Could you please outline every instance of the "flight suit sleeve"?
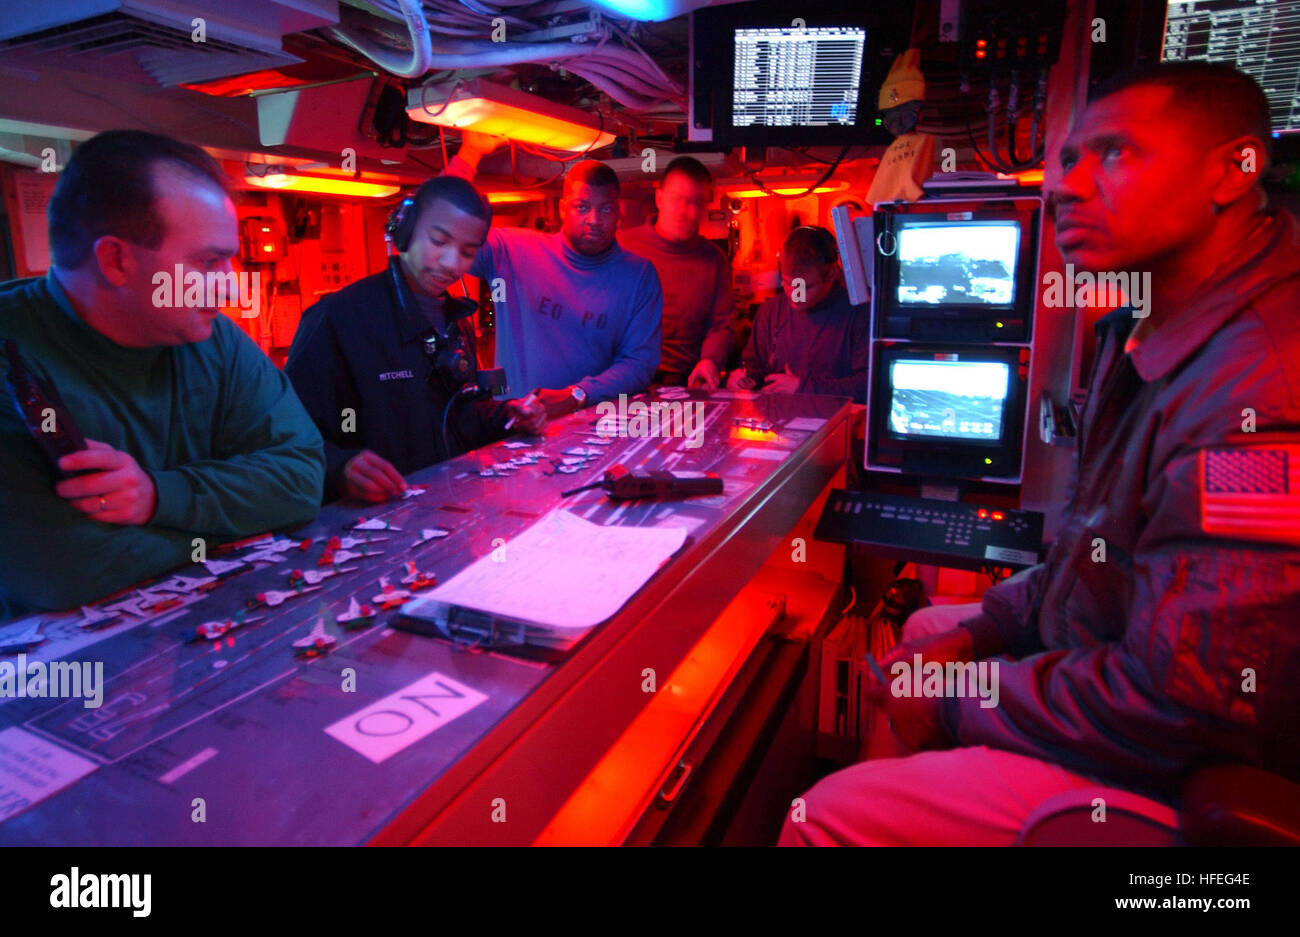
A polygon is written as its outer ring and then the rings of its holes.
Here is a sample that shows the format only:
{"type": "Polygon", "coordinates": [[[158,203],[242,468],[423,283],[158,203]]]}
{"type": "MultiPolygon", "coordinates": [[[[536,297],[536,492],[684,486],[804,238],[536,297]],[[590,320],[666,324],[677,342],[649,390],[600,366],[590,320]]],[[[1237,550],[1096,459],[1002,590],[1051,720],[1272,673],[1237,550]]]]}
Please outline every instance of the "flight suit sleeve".
{"type": "MultiPolygon", "coordinates": [[[[972,697],[944,699],[944,723],[962,745],[987,745],[1061,763],[1073,769],[1126,779],[1176,782],[1191,766],[1226,759],[1266,765],[1295,759],[1295,713],[1300,712],[1300,636],[1293,624],[1300,619],[1300,534],[1270,529],[1267,517],[1247,518],[1242,497],[1212,490],[1214,464],[1248,466],[1252,478],[1263,479],[1300,454],[1300,434],[1279,425],[1284,442],[1239,441],[1179,451],[1148,485],[1143,507],[1150,517],[1133,559],[1135,587],[1122,640],[1096,646],[1043,652],[1000,667],[996,706],[972,697]],[[1290,755],[1278,757],[1275,747],[1289,746],[1290,755]]],[[[1295,512],[1295,505],[1283,494],[1271,513],[1295,512]]]]}
{"type": "Polygon", "coordinates": [[[1037,630],[1037,602],[1046,586],[1047,564],[1040,563],[1022,570],[986,590],[982,597],[980,613],[958,625],[971,633],[976,659],[1005,653],[1023,656],[1043,649],[1037,630]]]}

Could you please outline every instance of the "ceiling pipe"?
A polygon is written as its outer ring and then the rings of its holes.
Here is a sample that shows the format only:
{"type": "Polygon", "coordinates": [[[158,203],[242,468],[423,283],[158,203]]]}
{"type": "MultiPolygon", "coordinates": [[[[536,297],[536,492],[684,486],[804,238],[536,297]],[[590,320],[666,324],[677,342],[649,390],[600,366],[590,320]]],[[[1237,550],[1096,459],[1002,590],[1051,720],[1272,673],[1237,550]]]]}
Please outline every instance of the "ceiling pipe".
{"type": "Polygon", "coordinates": [[[429,31],[420,0],[395,0],[410,33],[412,49],[409,54],[395,51],[338,27],[331,27],[326,30],[327,34],[367,58],[386,71],[402,77],[415,78],[421,77],[430,70],[433,53],[429,31]]]}

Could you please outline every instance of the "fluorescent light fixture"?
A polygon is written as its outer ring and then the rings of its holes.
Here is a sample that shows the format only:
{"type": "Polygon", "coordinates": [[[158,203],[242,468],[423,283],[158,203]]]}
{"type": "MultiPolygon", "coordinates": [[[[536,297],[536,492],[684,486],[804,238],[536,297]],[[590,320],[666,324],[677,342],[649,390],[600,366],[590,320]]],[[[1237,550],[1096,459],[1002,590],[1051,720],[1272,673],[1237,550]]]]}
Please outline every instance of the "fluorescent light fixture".
{"type": "Polygon", "coordinates": [[[268,165],[261,174],[246,170],[245,181],[249,185],[266,189],[296,191],[328,195],[381,198],[393,195],[401,190],[396,180],[389,181],[389,177],[368,176],[364,173],[358,175],[320,170],[309,173],[293,171],[290,167],[268,165]]]}
{"type": "Polygon", "coordinates": [[[1002,180],[1011,179],[1015,179],[1020,186],[1033,186],[1043,184],[1045,174],[1043,169],[1031,169],[1011,174],[997,173],[997,177],[1002,180]]]}
{"type": "Polygon", "coordinates": [[[486,193],[489,202],[494,205],[501,204],[522,203],[543,200],[546,196],[542,191],[502,191],[486,193]]]}
{"type": "Polygon", "coordinates": [[[710,0],[591,0],[591,4],[605,8],[615,15],[643,22],[662,22],[676,17],[701,7],[710,5],[710,0]]]}
{"type": "Polygon", "coordinates": [[[553,102],[541,97],[480,79],[455,82],[449,94],[425,87],[411,88],[408,93],[407,114],[413,120],[459,129],[465,129],[570,152],[579,152],[597,149],[613,142],[616,135],[600,127],[598,117],[582,110],[553,102]]]}
{"type": "MultiPolygon", "coordinates": [[[[755,188],[729,192],[728,196],[736,198],[758,198],[765,197],[771,194],[782,195],[798,195],[806,192],[810,184],[806,183],[801,185],[775,187],[768,184],[768,192],[755,188]]],[[[848,184],[844,181],[820,186],[806,194],[813,195],[841,191],[848,188],[848,184]]]]}

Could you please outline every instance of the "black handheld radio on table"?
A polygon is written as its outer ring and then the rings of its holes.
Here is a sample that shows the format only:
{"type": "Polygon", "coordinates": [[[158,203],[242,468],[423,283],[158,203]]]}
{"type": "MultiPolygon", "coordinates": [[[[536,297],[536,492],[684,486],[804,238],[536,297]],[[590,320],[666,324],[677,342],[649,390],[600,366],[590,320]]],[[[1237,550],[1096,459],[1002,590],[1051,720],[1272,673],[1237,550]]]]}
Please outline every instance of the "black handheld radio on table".
{"type": "Polygon", "coordinates": [[[615,464],[608,469],[600,481],[561,493],[563,497],[594,488],[603,488],[612,500],[630,500],[648,498],[658,500],[723,493],[723,485],[721,477],[715,473],[658,471],[638,472],[627,469],[623,464],[615,464]]]}

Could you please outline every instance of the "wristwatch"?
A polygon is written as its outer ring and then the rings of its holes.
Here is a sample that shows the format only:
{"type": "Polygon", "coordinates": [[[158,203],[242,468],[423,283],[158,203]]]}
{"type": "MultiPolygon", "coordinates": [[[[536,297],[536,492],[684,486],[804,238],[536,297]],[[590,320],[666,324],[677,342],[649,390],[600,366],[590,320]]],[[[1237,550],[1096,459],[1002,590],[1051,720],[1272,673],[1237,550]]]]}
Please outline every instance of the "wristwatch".
{"type": "Polygon", "coordinates": [[[575,384],[570,387],[570,395],[576,403],[575,409],[582,409],[587,405],[588,397],[587,393],[579,386],[575,384]]]}

